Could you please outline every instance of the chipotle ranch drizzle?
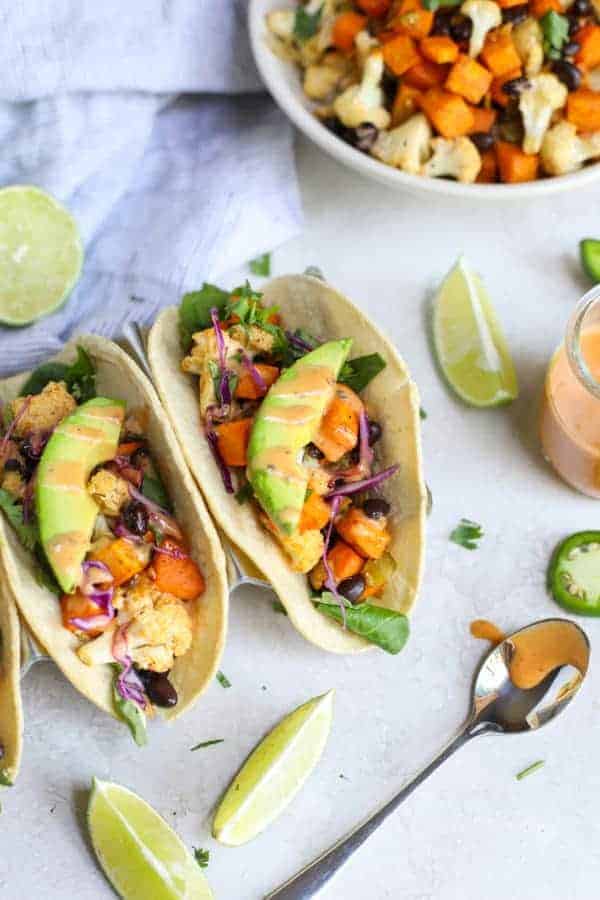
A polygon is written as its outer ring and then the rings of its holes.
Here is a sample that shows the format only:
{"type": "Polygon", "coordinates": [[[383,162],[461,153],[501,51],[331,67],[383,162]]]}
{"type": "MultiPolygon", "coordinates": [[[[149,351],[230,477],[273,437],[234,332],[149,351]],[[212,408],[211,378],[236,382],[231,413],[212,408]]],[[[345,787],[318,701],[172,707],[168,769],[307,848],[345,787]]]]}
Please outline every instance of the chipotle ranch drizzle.
{"type": "Polygon", "coordinates": [[[584,676],[587,670],[589,651],[586,640],[578,628],[566,621],[549,621],[540,623],[534,627],[526,629],[510,638],[514,651],[509,667],[512,683],[523,690],[535,687],[556,668],[567,665],[573,666],[584,676]]]}
{"type": "Polygon", "coordinates": [[[271,397],[307,397],[317,395],[333,389],[335,382],[330,370],[326,367],[313,365],[294,370],[287,373],[272,386],[269,392],[271,397]]]}
{"type": "Polygon", "coordinates": [[[69,531],[57,535],[48,543],[47,552],[48,559],[54,569],[59,568],[59,569],[68,570],[76,564],[81,554],[81,546],[87,546],[88,542],[86,534],[81,531],[69,531]]]}
{"type": "Polygon", "coordinates": [[[63,490],[73,491],[81,493],[85,492],[83,486],[85,482],[86,468],[82,462],[73,460],[69,461],[58,461],[48,464],[45,479],[48,486],[54,487],[63,490]]]}
{"type": "Polygon", "coordinates": [[[305,483],[308,477],[303,467],[297,462],[296,453],[288,449],[277,447],[264,449],[256,458],[256,466],[262,468],[267,469],[274,473],[279,477],[288,481],[300,483],[305,483]]]}

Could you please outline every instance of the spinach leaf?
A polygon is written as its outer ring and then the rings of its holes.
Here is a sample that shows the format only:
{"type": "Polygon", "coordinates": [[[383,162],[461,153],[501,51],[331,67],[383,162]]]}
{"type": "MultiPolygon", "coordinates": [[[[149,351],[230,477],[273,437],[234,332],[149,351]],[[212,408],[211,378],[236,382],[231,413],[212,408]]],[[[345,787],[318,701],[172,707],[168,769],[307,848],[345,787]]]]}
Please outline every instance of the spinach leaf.
{"type": "Polygon", "coordinates": [[[182,298],[179,310],[179,324],[180,336],[183,349],[187,352],[192,342],[192,333],[210,327],[211,323],[210,312],[211,308],[216,307],[221,315],[224,311],[229,299],[229,293],[214,285],[205,282],[199,291],[186,293],[182,298]]]}
{"type": "Polygon", "coordinates": [[[96,396],[95,378],[95,367],[90,357],[82,346],[77,346],[77,357],[74,363],[68,364],[54,362],[43,364],[31,373],[20,392],[20,396],[40,394],[47,384],[52,381],[64,381],[69,392],[80,403],[90,400],[96,396]]]}
{"type": "Polygon", "coordinates": [[[147,745],[146,718],[144,712],[132,701],[123,698],[117,690],[117,682],[120,672],[120,666],[114,665],[115,673],[113,685],[113,704],[115,711],[120,719],[128,726],[135,742],[139,746],[147,745]]]}
{"type": "Polygon", "coordinates": [[[252,273],[258,276],[266,277],[270,275],[271,269],[271,253],[266,253],[250,261],[249,266],[252,273]]]}
{"type": "Polygon", "coordinates": [[[23,521],[23,508],[21,504],[16,502],[14,498],[4,489],[0,488],[0,508],[5,514],[12,528],[15,532],[20,542],[27,550],[31,551],[35,548],[38,538],[37,528],[32,523],[26,524],[23,521]]]}
{"type": "Polygon", "coordinates": [[[360,393],[369,383],[378,374],[386,367],[386,363],[379,353],[374,353],[367,355],[358,357],[345,363],[340,374],[339,381],[346,384],[356,393],[360,393]]]}
{"type": "Polygon", "coordinates": [[[144,496],[164,509],[170,512],[170,499],[162,482],[158,476],[154,477],[145,475],[143,479],[141,489],[144,496]]]}
{"type": "MultiPolygon", "coordinates": [[[[356,606],[349,606],[345,608],[346,620],[346,627],[351,631],[361,636],[391,654],[396,654],[402,650],[409,636],[409,625],[408,618],[403,614],[364,602],[356,606]]],[[[341,609],[335,597],[330,592],[324,592],[317,604],[317,609],[339,622],[343,621],[341,609]]]]}
{"type": "Polygon", "coordinates": [[[35,578],[38,585],[44,587],[60,598],[64,593],[59,584],[47,560],[42,547],[39,542],[35,545],[34,553],[37,563],[35,571],[35,578]]]}
{"type": "Polygon", "coordinates": [[[296,10],[293,33],[296,39],[301,42],[305,42],[314,36],[318,30],[321,18],[323,7],[322,5],[315,13],[308,12],[304,7],[300,6],[296,10]]]}

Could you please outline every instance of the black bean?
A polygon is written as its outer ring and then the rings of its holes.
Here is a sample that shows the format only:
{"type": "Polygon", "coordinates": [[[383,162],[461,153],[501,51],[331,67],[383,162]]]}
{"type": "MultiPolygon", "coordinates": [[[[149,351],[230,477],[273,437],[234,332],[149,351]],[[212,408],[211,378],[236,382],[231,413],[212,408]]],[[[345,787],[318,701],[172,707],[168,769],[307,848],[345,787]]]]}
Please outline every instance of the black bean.
{"type": "Polygon", "coordinates": [[[570,35],[578,31],[582,23],[579,16],[572,14],[570,11],[567,15],[569,34],[570,35]]]}
{"type": "Polygon", "coordinates": [[[26,468],[18,459],[14,458],[10,458],[5,462],[4,467],[4,472],[17,472],[19,475],[24,476],[26,475],[26,468]]]}
{"type": "Polygon", "coordinates": [[[363,510],[366,516],[371,519],[379,519],[387,516],[390,511],[390,505],[384,498],[372,498],[366,500],[363,505],[363,510]]]}
{"type": "Polygon", "coordinates": [[[458,43],[469,41],[472,31],[472,22],[470,18],[459,14],[453,16],[451,20],[450,34],[454,41],[458,43]]]}
{"type": "Polygon", "coordinates": [[[569,91],[575,91],[580,85],[582,76],[580,70],[573,64],[565,60],[558,60],[553,63],[552,70],[561,82],[567,87],[569,91]]]}
{"type": "Polygon", "coordinates": [[[149,450],[145,447],[140,447],[134,451],[130,458],[131,463],[134,467],[143,469],[150,464],[151,460],[149,450]]]}
{"type": "Polygon", "coordinates": [[[492,148],[495,142],[495,138],[492,132],[477,132],[469,135],[470,139],[480,152],[484,152],[492,148]]]}
{"type": "Polygon", "coordinates": [[[138,673],[144,685],[145,691],[149,699],[154,705],[162,707],[174,707],[178,701],[178,696],[176,691],[169,680],[168,673],[160,673],[149,670],[139,670],[138,673]]]}
{"type": "Polygon", "coordinates": [[[563,56],[574,56],[579,52],[580,44],[575,41],[571,41],[563,45],[562,50],[563,56]]]}
{"type": "Polygon", "coordinates": [[[451,29],[451,25],[452,19],[455,14],[453,10],[445,10],[441,9],[441,10],[436,11],[434,21],[431,32],[432,35],[438,35],[449,36],[451,29]]]}
{"type": "Polygon", "coordinates": [[[308,443],[306,450],[307,455],[313,459],[320,460],[324,458],[324,455],[320,449],[313,443],[308,443]]]}
{"type": "Polygon", "coordinates": [[[353,605],[359,602],[361,596],[365,590],[366,584],[364,577],[359,574],[357,574],[346,579],[339,583],[337,589],[339,593],[353,605]]]}
{"type": "Polygon", "coordinates": [[[592,5],[590,0],[575,0],[571,6],[569,11],[574,14],[580,16],[584,16],[589,15],[592,9],[592,5]]]}
{"type": "Polygon", "coordinates": [[[518,97],[524,90],[530,86],[528,79],[523,76],[522,76],[505,81],[502,85],[502,91],[509,96],[518,97]]]}
{"type": "Polygon", "coordinates": [[[377,139],[379,132],[378,128],[373,123],[363,123],[354,129],[355,135],[353,142],[355,147],[363,152],[368,153],[377,139]]]}
{"type": "Polygon", "coordinates": [[[143,536],[148,529],[148,514],[146,509],[143,504],[135,501],[131,501],[126,504],[122,511],[123,522],[126,528],[134,534],[138,536],[143,536]]]}
{"type": "Polygon", "coordinates": [[[512,143],[521,143],[524,135],[524,131],[522,119],[518,107],[518,102],[511,99],[506,108],[500,112],[498,118],[495,130],[499,139],[512,143]]]}
{"type": "Polygon", "coordinates": [[[398,87],[398,78],[386,69],[385,68],[381,83],[381,88],[383,89],[386,100],[386,105],[390,106],[392,105],[396,95],[398,87]]]}
{"type": "Polygon", "coordinates": [[[379,422],[370,419],[369,424],[369,445],[372,445],[378,442],[381,438],[383,429],[379,422]]]}
{"type": "Polygon", "coordinates": [[[502,10],[502,19],[503,23],[509,23],[516,24],[525,20],[529,14],[529,6],[526,2],[525,4],[509,7],[502,10]]]}

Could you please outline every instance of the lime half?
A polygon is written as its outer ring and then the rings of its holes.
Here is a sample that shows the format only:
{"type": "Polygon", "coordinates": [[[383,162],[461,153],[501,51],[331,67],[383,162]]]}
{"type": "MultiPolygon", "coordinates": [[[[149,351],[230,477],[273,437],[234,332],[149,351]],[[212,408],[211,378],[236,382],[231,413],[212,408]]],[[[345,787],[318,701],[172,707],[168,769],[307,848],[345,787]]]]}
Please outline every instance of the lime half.
{"type": "Polygon", "coordinates": [[[175,832],[146,802],[132,792],[116,784],[94,779],[87,814],[89,831],[96,855],[105,873],[115,889],[124,900],[181,900],[212,900],[213,894],[197,863],[175,832]]]}
{"type": "Polygon", "coordinates": [[[0,322],[14,326],[26,325],[55,310],[65,301],[78,279],[83,259],[83,248],[75,220],[56,200],[39,189],[31,186],[13,186],[0,190],[0,322]]]}
{"type": "Polygon", "coordinates": [[[213,822],[213,836],[223,844],[237,846],[250,840],[270,824],[285,808],[300,789],[317,763],[322,753],[330,731],[333,709],[333,690],[309,701],[284,718],[263,740],[248,758],[223,797],[213,822]]]}
{"type": "Polygon", "coordinates": [[[450,385],[465,402],[478,407],[492,407],[510,402],[518,396],[518,384],[515,369],[504,337],[482,280],[469,267],[464,258],[460,257],[441,285],[434,299],[433,318],[433,336],[436,355],[441,368],[450,385]]]}

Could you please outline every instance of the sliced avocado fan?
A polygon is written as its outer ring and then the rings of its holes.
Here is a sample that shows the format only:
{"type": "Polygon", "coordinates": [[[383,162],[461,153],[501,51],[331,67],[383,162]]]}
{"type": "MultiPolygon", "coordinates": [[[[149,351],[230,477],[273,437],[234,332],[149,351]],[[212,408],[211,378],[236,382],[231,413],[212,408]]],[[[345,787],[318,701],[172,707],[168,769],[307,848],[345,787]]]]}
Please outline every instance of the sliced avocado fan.
{"type": "Polygon", "coordinates": [[[35,504],[43,550],[59,584],[66,593],[73,593],[81,579],[81,567],[90,545],[93,530],[98,511],[98,507],[87,491],[87,483],[93,468],[115,457],[126,405],[119,400],[97,397],[81,405],[56,428],[45,447],[38,468],[35,493],[35,504]]]}
{"type": "Polygon", "coordinates": [[[293,364],[271,387],[256,415],[249,442],[247,476],[261,505],[274,524],[285,534],[293,534],[297,529],[307,490],[309,471],[302,463],[302,451],[315,437],[324,414],[332,400],[338,376],[352,346],[351,338],[325,343],[293,364]]]}

